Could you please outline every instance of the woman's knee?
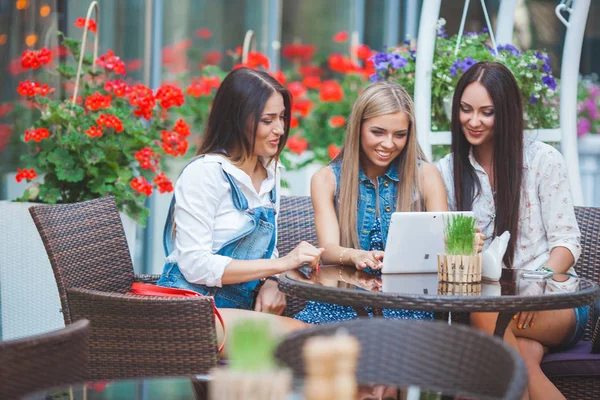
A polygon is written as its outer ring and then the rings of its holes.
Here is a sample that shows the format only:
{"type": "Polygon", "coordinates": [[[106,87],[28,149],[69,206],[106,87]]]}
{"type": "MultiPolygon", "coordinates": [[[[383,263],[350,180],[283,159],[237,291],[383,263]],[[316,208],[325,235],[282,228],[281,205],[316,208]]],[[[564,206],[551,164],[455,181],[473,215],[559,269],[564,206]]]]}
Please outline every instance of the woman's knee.
{"type": "Polygon", "coordinates": [[[471,313],[470,318],[470,322],[471,326],[477,329],[491,334],[494,332],[497,318],[497,313],[471,313]]]}
{"type": "Polygon", "coordinates": [[[526,362],[531,362],[539,365],[544,355],[544,348],[542,344],[534,340],[526,338],[517,338],[519,348],[519,352],[526,362]]]}

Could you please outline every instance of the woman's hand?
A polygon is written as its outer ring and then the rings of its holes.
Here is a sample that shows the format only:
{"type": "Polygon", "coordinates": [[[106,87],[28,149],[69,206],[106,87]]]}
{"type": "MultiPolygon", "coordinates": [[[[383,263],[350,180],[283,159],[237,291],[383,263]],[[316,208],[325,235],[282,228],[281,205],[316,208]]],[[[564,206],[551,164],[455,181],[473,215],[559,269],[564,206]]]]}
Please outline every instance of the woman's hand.
{"type": "Polygon", "coordinates": [[[381,269],[383,265],[384,251],[366,251],[360,250],[351,255],[351,261],[359,271],[368,267],[372,269],[377,270],[381,269]]]}
{"type": "Polygon", "coordinates": [[[474,241],[474,248],[476,253],[478,254],[482,252],[483,250],[484,244],[486,237],[482,233],[480,228],[475,228],[476,234],[475,232],[474,241]]]}
{"type": "Polygon", "coordinates": [[[282,314],[286,306],[286,302],[285,295],[279,291],[277,282],[272,280],[266,280],[260,289],[256,298],[254,310],[259,312],[263,312],[271,314],[280,315],[282,314]]]}
{"type": "Polygon", "coordinates": [[[310,267],[315,270],[319,264],[320,258],[325,248],[317,248],[309,243],[304,241],[303,241],[287,255],[282,258],[285,264],[282,272],[299,267],[302,263],[309,263],[310,267]]]}
{"type": "Polygon", "coordinates": [[[516,324],[518,329],[526,329],[534,326],[534,322],[536,314],[536,312],[520,312],[514,316],[513,319],[516,320],[516,324]]]}

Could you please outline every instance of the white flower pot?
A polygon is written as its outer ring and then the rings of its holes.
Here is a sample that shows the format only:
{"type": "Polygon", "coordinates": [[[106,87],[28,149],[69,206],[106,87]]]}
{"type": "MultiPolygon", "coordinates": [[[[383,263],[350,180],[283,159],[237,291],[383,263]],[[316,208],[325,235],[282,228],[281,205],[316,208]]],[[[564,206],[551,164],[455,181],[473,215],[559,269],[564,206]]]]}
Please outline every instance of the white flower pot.
{"type": "Polygon", "coordinates": [[[312,163],[298,170],[291,171],[283,170],[282,177],[290,186],[281,194],[297,196],[310,196],[310,185],[312,177],[319,169],[323,167],[320,163],[312,163]]]}
{"type": "Polygon", "coordinates": [[[0,201],[0,334],[0,338],[4,340],[11,339],[38,334],[63,327],[64,323],[57,286],[49,260],[39,234],[28,211],[29,207],[39,203],[19,203],[7,201],[0,201]]]}

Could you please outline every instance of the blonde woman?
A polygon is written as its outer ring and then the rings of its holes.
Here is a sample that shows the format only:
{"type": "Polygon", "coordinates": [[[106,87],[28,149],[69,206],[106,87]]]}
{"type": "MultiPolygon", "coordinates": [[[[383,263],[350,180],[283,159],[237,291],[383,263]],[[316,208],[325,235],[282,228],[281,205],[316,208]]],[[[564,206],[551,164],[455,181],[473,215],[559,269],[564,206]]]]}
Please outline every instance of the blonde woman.
{"type": "MultiPolygon", "coordinates": [[[[359,96],[354,105],[349,119],[345,141],[341,152],[330,164],[314,174],[311,184],[311,194],[319,246],[325,249],[322,255],[323,263],[351,265],[375,275],[381,270],[391,214],[396,211],[447,211],[447,200],[444,184],[435,166],[426,162],[417,142],[413,102],[407,92],[399,85],[388,82],[378,82],[367,87],[359,96]]],[[[296,315],[297,319],[310,323],[336,322],[358,317],[353,308],[323,303],[309,302],[306,308],[296,315]]],[[[429,313],[400,310],[384,310],[383,315],[388,318],[421,319],[430,317],[429,313]]]]}

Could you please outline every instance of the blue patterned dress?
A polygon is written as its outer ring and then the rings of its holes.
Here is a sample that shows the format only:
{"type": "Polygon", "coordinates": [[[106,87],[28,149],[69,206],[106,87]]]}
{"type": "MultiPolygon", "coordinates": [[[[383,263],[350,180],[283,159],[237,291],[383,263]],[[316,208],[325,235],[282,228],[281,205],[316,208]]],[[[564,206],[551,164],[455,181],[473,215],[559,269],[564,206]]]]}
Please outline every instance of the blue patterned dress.
{"type": "MultiPolygon", "coordinates": [[[[358,316],[356,312],[352,307],[322,302],[316,302],[310,301],[305,308],[294,316],[294,318],[310,324],[320,324],[338,322],[356,319],[358,316]]],[[[384,309],[382,311],[384,318],[393,319],[405,319],[422,320],[433,319],[433,314],[429,312],[393,309],[384,309]]],[[[373,227],[370,232],[370,251],[382,251],[384,248],[380,217],[377,217],[373,227]]],[[[382,272],[372,270],[368,267],[365,271],[379,277],[382,272]]],[[[370,319],[374,317],[372,309],[368,307],[364,307],[370,319]]]]}

